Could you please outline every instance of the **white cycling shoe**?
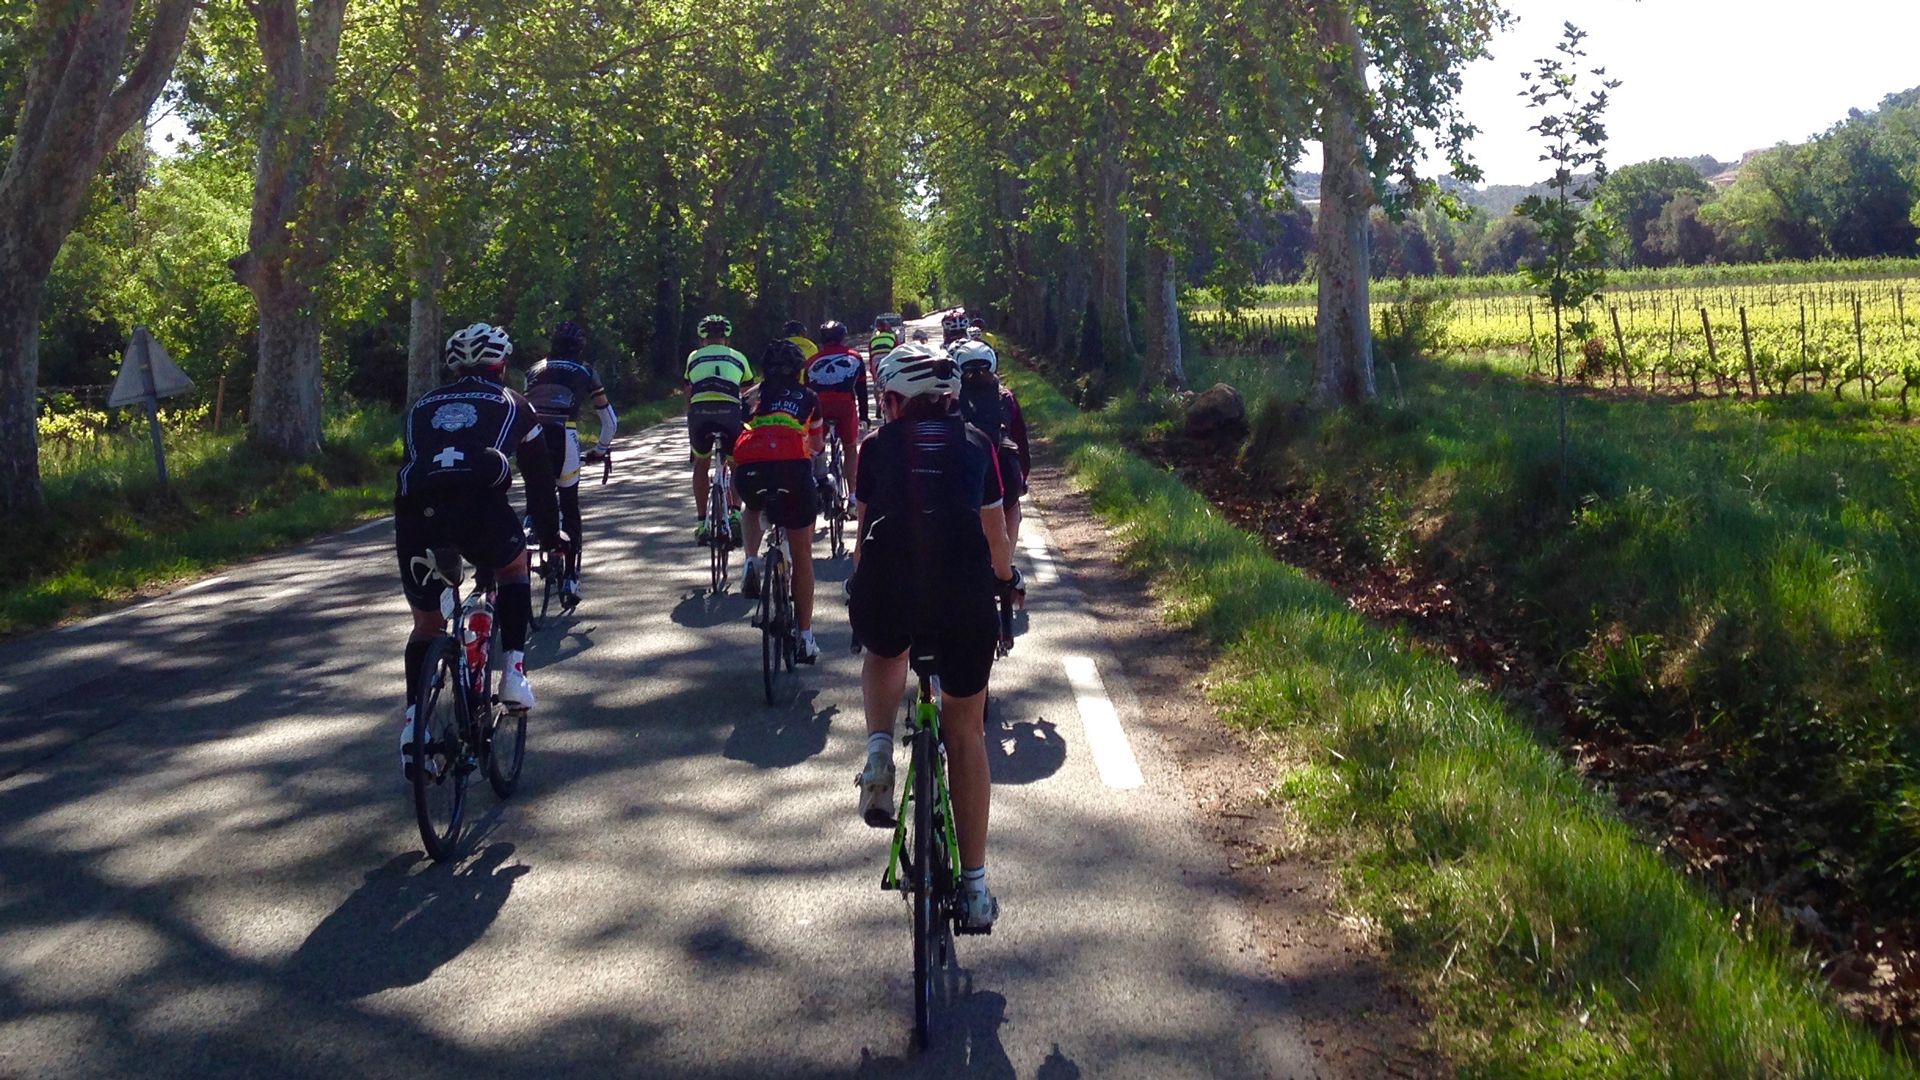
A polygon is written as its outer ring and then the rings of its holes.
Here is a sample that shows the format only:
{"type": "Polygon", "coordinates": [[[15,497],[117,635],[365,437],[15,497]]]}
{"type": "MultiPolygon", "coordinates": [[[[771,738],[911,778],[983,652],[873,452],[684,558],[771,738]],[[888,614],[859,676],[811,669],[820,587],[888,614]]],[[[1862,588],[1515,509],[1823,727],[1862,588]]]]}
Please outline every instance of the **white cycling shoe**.
{"type": "Polygon", "coordinates": [[[413,777],[412,746],[416,736],[415,706],[408,706],[405,710],[403,728],[400,741],[400,749],[403,777],[410,784],[413,777]]]}
{"type": "Polygon", "coordinates": [[[497,696],[501,704],[508,709],[529,710],[535,706],[535,695],[525,671],[523,654],[509,653],[502,673],[497,696]]]}
{"type": "Polygon", "coordinates": [[[895,824],[894,798],[895,772],[891,755],[873,751],[868,757],[866,767],[856,781],[860,789],[859,812],[865,823],[874,828],[892,828],[895,824]]]}
{"type": "Polygon", "coordinates": [[[990,933],[1000,914],[1000,903],[990,892],[963,890],[959,907],[960,920],[957,928],[961,933],[982,934],[990,933]]]}
{"type": "Polygon", "coordinates": [[[820,650],[817,641],[809,631],[800,635],[796,652],[796,662],[803,664],[814,664],[818,661],[820,650]]]}

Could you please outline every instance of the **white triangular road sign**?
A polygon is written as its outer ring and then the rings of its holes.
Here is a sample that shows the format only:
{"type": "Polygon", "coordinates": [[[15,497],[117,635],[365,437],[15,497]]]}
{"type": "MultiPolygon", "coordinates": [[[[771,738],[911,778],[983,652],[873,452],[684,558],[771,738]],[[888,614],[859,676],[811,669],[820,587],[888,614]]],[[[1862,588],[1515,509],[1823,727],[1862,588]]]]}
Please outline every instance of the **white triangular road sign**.
{"type": "Polygon", "coordinates": [[[118,374],[107,402],[108,407],[117,407],[145,400],[150,394],[156,398],[169,397],[193,389],[193,383],[168,355],[161,344],[143,327],[137,327],[123,357],[123,364],[118,374]],[[149,388],[148,369],[151,373],[151,383],[149,388]],[[143,352],[147,363],[142,364],[143,352]]]}

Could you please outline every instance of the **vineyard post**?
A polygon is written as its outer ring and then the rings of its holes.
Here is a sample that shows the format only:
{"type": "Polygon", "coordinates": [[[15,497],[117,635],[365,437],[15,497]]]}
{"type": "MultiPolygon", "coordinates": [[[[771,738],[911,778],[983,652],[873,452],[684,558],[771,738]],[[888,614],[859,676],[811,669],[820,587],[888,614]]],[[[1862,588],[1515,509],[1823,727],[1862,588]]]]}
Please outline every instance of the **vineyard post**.
{"type": "Polygon", "coordinates": [[[1739,311],[1743,348],[1751,395],[1757,400],[1760,395],[1759,392],[1748,323],[1747,308],[1742,304],[1739,311]]]}
{"type": "Polygon", "coordinates": [[[213,431],[218,434],[221,427],[223,412],[225,385],[225,375],[220,375],[217,382],[215,406],[213,416],[213,431]]]}
{"type": "Polygon", "coordinates": [[[1904,286],[1896,286],[1895,295],[1897,318],[1900,327],[1901,337],[1904,342],[1907,337],[1907,325],[1904,310],[1904,286]]]}
{"type": "Polygon", "coordinates": [[[1610,306],[1609,311],[1620,359],[1620,367],[1625,373],[1627,385],[1631,389],[1633,385],[1633,375],[1630,360],[1628,356],[1620,324],[1618,306],[1610,306]]]}
{"type": "Polygon", "coordinates": [[[1709,355],[1709,361],[1715,381],[1717,390],[1722,386],[1722,377],[1717,357],[1717,350],[1712,332],[1707,309],[1703,306],[1699,309],[1709,355]]]}

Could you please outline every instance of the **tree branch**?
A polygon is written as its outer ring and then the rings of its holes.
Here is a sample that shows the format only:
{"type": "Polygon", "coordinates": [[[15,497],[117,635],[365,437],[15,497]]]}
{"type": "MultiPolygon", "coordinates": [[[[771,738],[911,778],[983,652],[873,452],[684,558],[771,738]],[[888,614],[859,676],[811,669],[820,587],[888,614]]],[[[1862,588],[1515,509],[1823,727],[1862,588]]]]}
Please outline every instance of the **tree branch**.
{"type": "Polygon", "coordinates": [[[145,116],[173,71],[198,4],[195,0],[161,0],[141,54],[130,72],[109,97],[102,115],[99,131],[105,145],[115,142],[138,120],[145,116]]]}

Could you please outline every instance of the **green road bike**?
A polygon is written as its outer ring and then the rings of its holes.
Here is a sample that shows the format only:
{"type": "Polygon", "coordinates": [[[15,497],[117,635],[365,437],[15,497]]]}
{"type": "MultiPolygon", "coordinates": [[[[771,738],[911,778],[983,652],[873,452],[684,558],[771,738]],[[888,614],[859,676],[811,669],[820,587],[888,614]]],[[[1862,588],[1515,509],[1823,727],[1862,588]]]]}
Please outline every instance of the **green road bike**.
{"type": "Polygon", "coordinates": [[[900,892],[909,902],[912,917],[916,1040],[923,1049],[928,1045],[932,1012],[956,963],[953,935],[959,927],[961,868],[940,729],[940,707],[932,685],[933,657],[915,650],[910,662],[919,682],[909,713],[905,738],[909,751],[909,763],[895,825],[888,864],[881,881],[882,889],[900,892]]]}
{"type": "Polygon", "coordinates": [[[413,559],[416,574],[442,582],[441,611],[451,629],[430,641],[416,686],[410,688],[410,702],[415,710],[415,737],[409,748],[412,793],[420,833],[430,858],[444,862],[458,850],[470,776],[483,769],[497,797],[504,799],[514,794],[524,761],[527,710],[503,708],[494,695],[490,659],[496,591],[491,572],[476,572],[474,589],[462,600],[459,593],[464,571],[460,554],[452,548],[437,548],[413,559]]]}

